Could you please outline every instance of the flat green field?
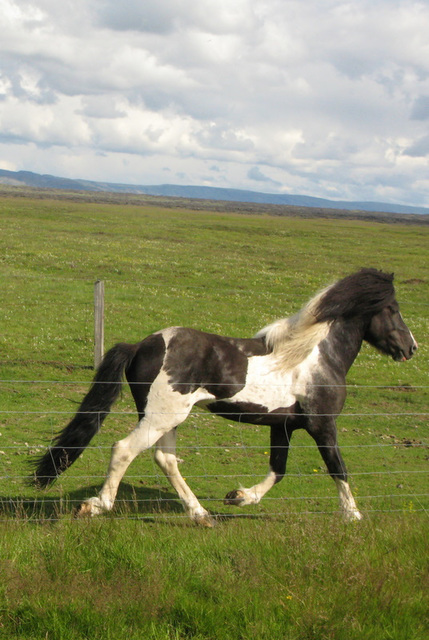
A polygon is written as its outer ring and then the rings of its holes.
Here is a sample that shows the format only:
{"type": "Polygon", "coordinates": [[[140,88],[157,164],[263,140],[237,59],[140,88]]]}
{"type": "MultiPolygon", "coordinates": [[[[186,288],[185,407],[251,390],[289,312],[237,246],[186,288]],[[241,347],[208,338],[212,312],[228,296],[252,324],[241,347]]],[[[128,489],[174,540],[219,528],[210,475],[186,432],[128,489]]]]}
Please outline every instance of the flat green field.
{"type": "Polygon", "coordinates": [[[0,558],[5,578],[0,585],[0,628],[5,638],[92,639],[118,638],[273,639],[422,639],[427,637],[425,586],[427,579],[428,476],[427,375],[429,326],[428,226],[257,215],[140,206],[66,200],[1,197],[0,202],[1,285],[0,376],[0,558]],[[268,471],[268,430],[230,422],[196,411],[178,431],[182,472],[204,506],[218,516],[218,526],[209,531],[197,529],[183,515],[179,502],[147,453],[133,463],[124,479],[115,512],[89,522],[74,521],[70,515],[75,503],[97,491],[106,471],[111,444],[135,425],[134,407],[127,389],[88,450],[50,490],[40,493],[26,483],[30,465],[74,413],[93,376],[93,283],[100,278],[105,284],[105,348],[118,341],[135,342],[165,326],[182,325],[234,336],[251,336],[272,320],[295,313],[318,289],[366,265],[395,273],[395,285],[403,316],[421,346],[411,362],[395,363],[365,345],[350,372],[348,400],[338,423],[340,445],[349,470],[352,488],[365,520],[347,527],[338,515],[336,490],[309,435],[295,434],[286,477],[258,506],[239,510],[222,505],[223,495],[242,484],[248,487],[268,471]]]}

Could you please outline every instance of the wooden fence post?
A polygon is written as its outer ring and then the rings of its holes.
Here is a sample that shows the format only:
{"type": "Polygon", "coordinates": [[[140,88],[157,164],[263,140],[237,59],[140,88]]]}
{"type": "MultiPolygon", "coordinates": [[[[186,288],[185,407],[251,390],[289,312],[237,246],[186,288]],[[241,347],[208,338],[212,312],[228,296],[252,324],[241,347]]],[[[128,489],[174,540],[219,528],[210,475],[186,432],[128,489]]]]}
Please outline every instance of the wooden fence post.
{"type": "Polygon", "coordinates": [[[97,369],[104,355],[104,282],[99,280],[95,281],[94,294],[94,368],[97,369]]]}

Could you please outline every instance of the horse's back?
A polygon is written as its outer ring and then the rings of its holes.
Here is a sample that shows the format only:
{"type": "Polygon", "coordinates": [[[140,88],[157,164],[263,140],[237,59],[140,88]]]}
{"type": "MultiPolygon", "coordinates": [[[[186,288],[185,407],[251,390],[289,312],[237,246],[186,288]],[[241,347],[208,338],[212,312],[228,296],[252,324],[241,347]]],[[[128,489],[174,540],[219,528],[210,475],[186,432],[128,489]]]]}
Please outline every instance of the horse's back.
{"type": "Polygon", "coordinates": [[[133,394],[139,406],[144,405],[150,386],[160,374],[164,375],[174,390],[182,394],[188,394],[202,387],[215,397],[228,397],[233,389],[237,389],[245,384],[249,358],[256,355],[265,355],[267,351],[263,338],[245,339],[228,337],[184,327],[170,327],[146,337],[137,347],[135,356],[126,373],[133,394]]]}
{"type": "Polygon", "coordinates": [[[263,339],[245,339],[226,337],[193,329],[180,327],[175,329],[169,336],[164,364],[165,369],[173,388],[181,393],[188,393],[199,387],[203,387],[215,397],[227,397],[231,394],[231,390],[245,384],[249,357],[266,354],[266,347],[263,339]]]}

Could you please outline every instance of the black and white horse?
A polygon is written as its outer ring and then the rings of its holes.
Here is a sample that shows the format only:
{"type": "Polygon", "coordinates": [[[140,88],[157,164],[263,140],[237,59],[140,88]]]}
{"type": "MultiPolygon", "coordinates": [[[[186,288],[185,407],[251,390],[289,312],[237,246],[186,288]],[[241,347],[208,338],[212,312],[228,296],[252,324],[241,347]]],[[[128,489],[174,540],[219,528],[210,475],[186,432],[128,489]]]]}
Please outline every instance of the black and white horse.
{"type": "Polygon", "coordinates": [[[41,487],[47,486],[75,461],[93,437],[118,396],[124,371],[134,398],[139,418],[137,426],[128,436],[114,444],[107,476],[99,495],[85,500],[78,509],[77,515],[93,515],[112,509],[120,482],[128,466],[139,453],[155,445],[155,460],[179,495],[185,510],[193,521],[210,527],[213,521],[189,487],[180,473],[176,456],[176,427],[185,420],[195,404],[230,420],[270,426],[271,432],[270,470],[264,480],[253,486],[232,491],[225,496],[225,504],[245,506],[258,503],[271,487],[282,479],[285,474],[289,443],[294,429],[303,428],[313,437],[331,476],[336,482],[342,512],[347,519],[361,519],[348,483],[346,469],[337,444],[336,419],[343,407],[346,395],[345,377],[365,340],[383,353],[401,361],[410,359],[417,348],[417,343],[401,317],[393,286],[393,276],[374,269],[363,269],[320,291],[297,315],[277,321],[263,329],[252,339],[225,337],[187,328],[173,327],[162,330],[133,345],[120,343],[107,352],[94,379],[75,416],[56,438],[53,444],[37,464],[34,481],[41,487]]]}

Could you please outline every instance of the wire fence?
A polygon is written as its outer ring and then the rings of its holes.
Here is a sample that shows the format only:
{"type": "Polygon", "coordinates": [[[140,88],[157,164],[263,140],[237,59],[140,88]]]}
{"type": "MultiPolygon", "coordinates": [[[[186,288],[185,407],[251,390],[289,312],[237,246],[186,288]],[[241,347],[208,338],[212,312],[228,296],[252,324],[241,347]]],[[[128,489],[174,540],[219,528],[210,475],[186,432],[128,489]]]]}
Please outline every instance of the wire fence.
{"type": "MultiPolygon", "coordinates": [[[[40,493],[26,483],[30,473],[27,464],[45,452],[51,440],[73,414],[81,398],[73,397],[87,390],[88,380],[76,379],[31,380],[4,378],[0,382],[8,396],[7,408],[0,408],[0,517],[53,517],[67,513],[87,497],[95,494],[105,478],[112,443],[125,436],[135,422],[135,409],[124,399],[119,411],[112,411],[103,427],[79,459],[49,491],[40,493]],[[72,388],[73,399],[64,392],[64,388],[72,388]]],[[[221,517],[284,517],[288,514],[330,514],[338,511],[338,500],[334,483],[328,478],[315,444],[305,433],[293,435],[286,476],[258,505],[234,510],[223,505],[224,493],[241,485],[250,486],[264,479],[268,467],[269,435],[267,427],[248,426],[244,414],[241,421],[232,423],[199,411],[192,411],[179,430],[177,454],[182,461],[181,471],[202,503],[221,517]]],[[[383,385],[347,384],[347,390],[355,395],[338,420],[339,443],[347,465],[352,488],[361,511],[365,513],[389,512],[429,512],[427,411],[424,397],[429,387],[425,385],[389,384],[383,385]],[[367,402],[372,393],[391,393],[395,400],[386,410],[386,402],[367,402]]],[[[22,325],[24,350],[22,357],[52,357],[52,340],[60,342],[65,368],[75,372],[91,368],[88,344],[92,337],[92,281],[82,277],[79,291],[73,289],[66,309],[53,307],[55,285],[80,280],[73,275],[69,278],[51,276],[52,290],[40,289],[33,298],[23,298],[10,282],[4,326],[4,340],[12,342],[16,323],[22,325]],[[56,314],[61,314],[63,335],[59,335],[56,314]],[[74,360],[88,365],[68,365],[70,353],[74,360]]],[[[214,289],[194,284],[164,284],[158,281],[133,282],[104,278],[109,287],[106,293],[109,342],[119,339],[133,340],[140,329],[140,302],[143,291],[146,311],[152,306],[144,331],[152,325],[164,326],[165,315],[161,312],[172,296],[181,296],[183,304],[176,317],[195,316],[196,299],[202,291],[210,298],[210,309],[226,304],[224,324],[236,327],[236,312],[231,311],[230,300],[269,296],[270,300],[281,299],[281,309],[274,309],[274,316],[296,312],[309,297],[306,292],[286,296],[282,287],[270,283],[270,291],[256,287],[251,292],[226,286],[214,289]],[[124,295],[129,318],[124,319],[124,295]]],[[[114,517],[148,518],[183,517],[180,503],[150,454],[142,454],[129,468],[120,491],[114,517]]],[[[410,305],[417,309],[413,322],[426,331],[427,302],[400,299],[401,309],[410,305]]],[[[261,328],[260,308],[240,304],[246,308],[246,331],[261,328]]],[[[203,319],[208,330],[217,330],[217,317],[201,305],[196,323],[203,319]]]]}
{"type": "MultiPolygon", "coordinates": [[[[285,478],[256,506],[232,508],[222,504],[227,489],[252,486],[263,480],[268,469],[269,435],[267,427],[248,425],[244,413],[241,419],[232,423],[197,409],[191,411],[179,431],[177,454],[184,477],[203,504],[220,518],[239,517],[285,517],[289,514],[332,514],[338,512],[338,500],[335,486],[328,477],[314,442],[304,433],[291,440],[288,467],[285,478]]],[[[28,485],[29,472],[28,465],[46,451],[50,441],[76,411],[52,408],[24,409],[27,389],[45,387],[42,396],[46,403],[46,393],[61,388],[60,399],[55,392],[55,403],[64,403],[63,387],[86,387],[88,380],[7,380],[0,381],[17,396],[20,408],[0,409],[0,517],[45,518],[62,517],[88,497],[96,494],[105,477],[112,443],[126,436],[136,421],[135,409],[125,397],[118,411],[111,411],[105,425],[78,460],[49,491],[39,493],[28,485]]],[[[356,411],[352,408],[343,412],[338,421],[339,443],[349,470],[349,479],[360,509],[364,514],[381,513],[429,513],[429,442],[427,436],[428,413],[421,410],[386,410],[356,411]]],[[[130,466],[119,494],[114,517],[148,519],[185,517],[177,497],[151,456],[145,453],[130,466]]],[[[428,386],[380,385],[346,385],[357,394],[387,389],[393,395],[408,392],[418,407],[422,407],[428,386]]],[[[360,405],[356,396],[354,406],[360,405]]]]}

